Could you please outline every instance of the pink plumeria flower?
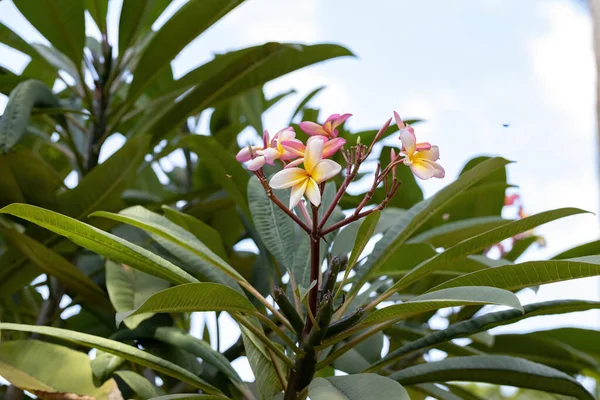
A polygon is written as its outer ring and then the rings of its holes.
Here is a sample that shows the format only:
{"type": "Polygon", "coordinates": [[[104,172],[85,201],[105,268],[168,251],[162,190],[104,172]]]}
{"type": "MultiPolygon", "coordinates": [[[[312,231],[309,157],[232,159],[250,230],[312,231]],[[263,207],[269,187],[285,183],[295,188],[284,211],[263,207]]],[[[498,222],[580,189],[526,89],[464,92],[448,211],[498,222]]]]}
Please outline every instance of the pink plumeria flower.
{"type": "Polygon", "coordinates": [[[324,136],[330,138],[337,138],[339,133],[337,128],[345,122],[353,114],[333,114],[328,118],[323,125],[308,121],[301,122],[299,125],[302,130],[309,135],[314,136],[324,136]]]}
{"type": "MultiPolygon", "coordinates": [[[[328,158],[335,154],[346,142],[346,140],[342,138],[334,138],[330,140],[323,136],[312,136],[307,140],[307,145],[315,140],[324,141],[322,158],[328,158]]],[[[287,140],[281,142],[282,147],[299,158],[289,163],[285,168],[290,168],[295,167],[303,163],[307,147],[301,142],[297,140],[291,141],[287,140]]]]}
{"type": "Polygon", "coordinates": [[[439,147],[426,142],[422,143],[417,143],[415,134],[413,129],[410,125],[406,125],[395,111],[394,116],[397,124],[400,130],[400,139],[402,142],[402,150],[401,155],[404,155],[403,163],[411,168],[412,172],[421,179],[425,180],[433,177],[438,178],[442,178],[446,175],[443,167],[436,162],[439,158],[439,147]]]}
{"type": "Polygon", "coordinates": [[[268,131],[265,130],[263,136],[263,146],[249,146],[240,150],[236,156],[237,161],[242,162],[248,162],[248,170],[255,171],[261,168],[266,164],[273,165],[276,159],[284,160],[290,160],[297,156],[284,148],[281,143],[285,141],[292,143],[296,142],[300,143],[299,139],[295,139],[295,133],[292,127],[288,127],[280,131],[274,135],[273,139],[270,139],[268,131]]]}
{"type": "Polygon", "coordinates": [[[333,160],[323,159],[323,152],[324,142],[321,140],[314,140],[307,143],[306,150],[304,154],[304,169],[296,167],[283,169],[274,175],[271,179],[269,183],[272,188],[277,189],[292,188],[291,192],[289,209],[293,209],[303,197],[305,195],[314,206],[319,206],[321,203],[321,196],[319,185],[337,175],[341,170],[341,166],[333,160]]]}

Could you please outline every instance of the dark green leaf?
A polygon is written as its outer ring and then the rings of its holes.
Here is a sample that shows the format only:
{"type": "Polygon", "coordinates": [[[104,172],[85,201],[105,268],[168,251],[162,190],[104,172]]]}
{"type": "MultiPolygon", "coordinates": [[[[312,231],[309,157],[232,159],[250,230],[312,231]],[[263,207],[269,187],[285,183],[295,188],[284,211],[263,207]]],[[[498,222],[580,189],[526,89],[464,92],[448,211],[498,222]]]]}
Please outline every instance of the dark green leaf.
{"type": "Polygon", "coordinates": [[[339,376],[323,378],[317,378],[312,381],[309,387],[308,393],[312,400],[330,400],[334,399],[345,400],[378,400],[382,399],[391,400],[410,400],[408,393],[401,385],[386,377],[373,374],[358,374],[356,375],[339,376]]]}

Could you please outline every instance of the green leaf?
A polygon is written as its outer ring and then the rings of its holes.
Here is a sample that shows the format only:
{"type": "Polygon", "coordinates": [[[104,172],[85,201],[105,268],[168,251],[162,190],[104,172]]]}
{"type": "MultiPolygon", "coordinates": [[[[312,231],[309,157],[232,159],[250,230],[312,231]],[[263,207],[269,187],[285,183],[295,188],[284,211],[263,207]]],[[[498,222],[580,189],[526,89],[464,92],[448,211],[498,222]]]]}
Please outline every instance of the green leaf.
{"type": "Polygon", "coordinates": [[[203,360],[205,362],[213,366],[229,378],[233,382],[239,386],[243,383],[237,372],[231,365],[228,359],[219,352],[213,349],[210,344],[193,336],[186,332],[176,328],[170,327],[158,327],[154,332],[154,338],[163,342],[184,350],[203,360]]]}
{"type": "MultiPolygon", "coordinates": [[[[416,267],[395,284],[388,292],[396,291],[400,290],[430,274],[438,269],[445,268],[470,254],[476,253],[505,239],[530,230],[540,225],[564,217],[584,213],[585,211],[573,208],[563,208],[542,213],[505,224],[465,240],[428,260],[416,267]]],[[[468,286],[470,285],[458,285],[457,286],[468,286]]]]}
{"type": "Polygon", "coordinates": [[[289,125],[291,125],[294,119],[303,109],[308,103],[309,102],[324,89],[325,89],[325,86],[321,86],[319,87],[318,87],[312,91],[302,99],[292,114],[289,121],[289,125]]]}
{"type": "Polygon", "coordinates": [[[256,378],[256,386],[261,400],[268,400],[273,399],[275,395],[283,391],[278,372],[284,377],[287,376],[286,366],[276,357],[270,357],[263,343],[249,330],[245,326],[240,326],[242,337],[247,358],[253,372],[256,378]]]}
{"type": "Polygon", "coordinates": [[[459,357],[449,358],[438,362],[423,364],[406,368],[389,376],[389,377],[405,385],[411,385],[423,383],[454,381],[462,381],[479,382],[513,386],[572,396],[582,400],[593,400],[593,396],[580,384],[574,379],[568,375],[546,366],[518,358],[505,356],[473,356],[471,357],[459,357]]]}
{"type": "Polygon", "coordinates": [[[82,180],[75,189],[66,192],[59,197],[59,203],[61,212],[77,219],[84,219],[91,213],[100,209],[109,211],[122,209],[124,205],[120,197],[123,192],[136,177],[136,173],[148,150],[149,138],[143,135],[139,135],[129,141],[119,150],[104,162],[96,167],[88,174],[82,180]]]}
{"type": "MultiPolygon", "coordinates": [[[[148,274],[108,260],[106,263],[106,284],[108,293],[111,301],[114,307],[117,312],[126,312],[137,308],[142,305],[145,300],[154,294],[169,287],[169,282],[148,274]]],[[[135,316],[124,322],[129,329],[135,329],[139,324],[154,315],[150,313],[135,316]]]]}
{"type": "Polygon", "coordinates": [[[170,3],[170,0],[128,0],[123,3],[119,22],[118,49],[120,57],[123,58],[127,49],[135,43],[138,36],[150,33],[150,27],[170,3]]]}
{"type": "Polygon", "coordinates": [[[379,221],[381,215],[381,211],[378,210],[374,211],[365,218],[361,224],[357,234],[353,249],[350,255],[347,268],[345,275],[349,274],[351,270],[357,262],[359,258],[373,234],[379,221]]]}
{"type": "Polygon", "coordinates": [[[218,232],[214,228],[200,220],[188,214],[179,211],[168,206],[162,206],[165,216],[171,221],[175,223],[194,235],[201,242],[206,245],[209,249],[223,260],[227,260],[228,257],[224,247],[222,239],[218,232]]]}
{"type": "Polygon", "coordinates": [[[106,24],[107,20],[108,4],[109,2],[105,0],[86,0],[85,4],[87,10],[95,22],[101,33],[106,33],[107,29],[106,24]]]}
{"type": "Polygon", "coordinates": [[[422,313],[443,308],[450,307],[470,305],[480,305],[491,304],[508,306],[516,309],[523,310],[518,298],[515,294],[506,290],[483,286],[475,286],[471,287],[460,287],[432,292],[416,297],[408,301],[376,310],[365,318],[360,324],[367,326],[389,321],[402,319],[422,313]]]}
{"type": "MultiPolygon", "coordinates": [[[[374,272],[386,262],[397,250],[404,243],[422,226],[427,222],[429,218],[474,184],[508,164],[510,162],[502,158],[492,158],[481,163],[461,176],[457,180],[440,191],[432,198],[423,201],[410,208],[401,218],[398,224],[389,229],[384,236],[375,246],[364,267],[365,275],[370,272],[374,272]]],[[[356,285],[358,289],[363,285],[356,285]]]]}
{"type": "Polygon", "coordinates": [[[553,257],[552,259],[558,260],[572,258],[594,255],[600,254],[600,240],[590,242],[570,249],[563,252],[553,257]]]}
{"type": "Polygon", "coordinates": [[[4,24],[0,21],[0,43],[2,43],[29,56],[32,60],[36,60],[41,61],[43,60],[37,51],[26,41],[4,24]]]}
{"type": "Polygon", "coordinates": [[[237,311],[251,314],[256,312],[256,309],[248,299],[241,294],[226,286],[214,283],[191,283],[176,286],[154,294],[144,301],[141,306],[133,310],[126,312],[118,312],[116,318],[118,325],[127,318],[144,313],[153,312],[151,313],[167,312],[171,313],[180,312],[221,311],[237,311]]]}
{"type": "MultiPolygon", "coordinates": [[[[33,107],[42,108],[46,107],[55,108],[60,106],[58,101],[50,89],[40,81],[34,80],[28,80],[18,84],[10,94],[2,119],[0,119],[0,149],[2,153],[6,153],[20,141],[28,127],[31,114],[33,107]]],[[[36,9],[39,6],[35,5],[36,9]]]]}
{"type": "Polygon", "coordinates": [[[62,256],[30,237],[16,231],[0,227],[0,235],[4,236],[14,246],[24,255],[39,267],[41,271],[55,277],[77,295],[82,297],[90,306],[112,311],[112,308],[107,300],[106,295],[96,284],[75,266],[62,256]]]}
{"type": "Polygon", "coordinates": [[[474,342],[470,346],[481,351],[489,354],[508,355],[522,358],[552,367],[571,375],[580,374],[584,374],[586,370],[600,370],[600,364],[591,354],[586,354],[556,340],[549,338],[543,338],[533,334],[503,334],[494,336],[494,343],[490,346],[474,342]]]}
{"type": "MultiPolygon", "coordinates": [[[[186,370],[176,365],[131,346],[113,340],[69,330],[51,327],[8,323],[0,323],[0,330],[10,330],[35,333],[53,337],[87,347],[94,348],[119,356],[127,360],[163,373],[187,383],[194,387],[201,389],[210,394],[220,394],[220,391],[186,370]]],[[[92,375],[90,370],[89,377],[92,375]]]]}
{"type": "Polygon", "coordinates": [[[0,343],[0,375],[17,387],[31,392],[41,397],[55,393],[56,395],[68,393],[96,398],[108,398],[113,391],[118,391],[115,381],[111,380],[99,387],[94,386],[89,358],[87,354],[60,345],[43,342],[36,340],[17,340],[0,343]]]}
{"type": "Polygon", "coordinates": [[[413,388],[429,396],[439,400],[464,400],[463,398],[456,395],[433,384],[421,384],[417,385],[410,386],[413,388]]]}
{"type": "Polygon", "coordinates": [[[459,322],[451,325],[447,328],[434,332],[419,339],[412,341],[389,353],[381,360],[370,366],[367,371],[371,372],[377,370],[398,360],[402,357],[412,352],[417,350],[434,346],[451,340],[455,338],[466,337],[498,327],[515,323],[524,319],[536,316],[561,314],[573,312],[586,311],[592,309],[600,309],[600,302],[594,302],[578,300],[558,300],[525,305],[522,312],[518,309],[513,309],[490,313],[464,321],[459,322]]]}
{"type": "Polygon", "coordinates": [[[453,246],[462,241],[469,238],[500,226],[510,222],[511,221],[501,217],[492,216],[488,217],[480,217],[460,220],[442,225],[417,235],[410,239],[407,243],[413,243],[424,242],[429,243],[435,247],[442,247],[446,248],[453,246]]]}
{"type": "Polygon", "coordinates": [[[504,259],[514,262],[526,251],[530,248],[531,245],[538,243],[541,238],[538,236],[530,236],[522,239],[516,240],[513,244],[510,251],[503,256],[504,259]]]}
{"type": "MultiPolygon", "coordinates": [[[[294,254],[295,228],[295,224],[291,218],[271,201],[267,196],[263,187],[257,177],[253,176],[248,183],[248,201],[254,225],[262,241],[267,249],[278,261],[284,267],[290,269],[292,268],[294,254]]],[[[289,189],[283,190],[274,190],[273,192],[286,206],[289,202],[289,189]]]]}
{"type": "Polygon", "coordinates": [[[533,261],[516,264],[505,265],[494,268],[469,273],[445,282],[431,289],[430,291],[460,286],[474,286],[485,285],[513,291],[528,287],[544,284],[600,275],[600,256],[589,256],[567,260],[533,261]]]}
{"type": "Polygon", "coordinates": [[[115,374],[125,382],[140,398],[144,400],[157,397],[164,395],[164,392],[160,389],[156,387],[149,381],[144,377],[132,371],[124,371],[117,371],[115,374]]]}
{"type": "Polygon", "coordinates": [[[77,65],[80,66],[83,59],[83,52],[85,41],[85,13],[83,1],[59,0],[42,0],[38,2],[33,2],[26,0],[15,0],[14,2],[18,9],[27,19],[54,47],[67,56],[77,65]],[[41,14],[40,9],[46,10],[41,14]]]}
{"type": "Polygon", "coordinates": [[[27,203],[47,208],[56,208],[57,194],[61,187],[63,179],[40,157],[32,151],[28,149],[20,149],[4,155],[0,155],[0,205],[3,206],[15,202],[27,203]]]}
{"type": "Polygon", "coordinates": [[[122,365],[124,364],[126,360],[116,355],[99,350],[96,352],[96,356],[91,362],[91,366],[95,384],[103,383],[112,377],[113,373],[122,365]]]}
{"type": "Polygon", "coordinates": [[[242,0],[190,0],[179,9],[160,29],[152,38],[146,47],[133,73],[134,77],[129,90],[128,97],[129,102],[136,99],[145,87],[151,83],[158,73],[170,63],[180,51],[199,35],[209,28],[237,6],[243,2],[242,0]]]}
{"type": "Polygon", "coordinates": [[[210,171],[216,184],[219,184],[225,190],[240,207],[245,214],[249,217],[250,213],[247,200],[247,189],[249,178],[249,174],[238,161],[213,138],[208,136],[195,135],[184,139],[181,146],[188,147],[198,155],[201,161],[205,162],[210,171]]]}
{"type": "MultiPolygon", "coordinates": [[[[600,332],[594,329],[572,328],[560,328],[534,332],[530,335],[533,335],[542,338],[546,338],[553,339],[580,351],[586,354],[592,355],[600,361],[600,350],[597,345],[600,339],[600,332]]],[[[598,302],[593,302],[594,306],[587,309],[598,308],[598,302]]]]}
{"type": "Polygon", "coordinates": [[[374,374],[359,374],[355,375],[338,376],[323,378],[317,378],[312,381],[309,387],[308,392],[312,400],[378,400],[382,399],[397,400],[410,400],[408,393],[401,385],[388,378],[374,374]]]}
{"type": "Polygon", "coordinates": [[[182,394],[172,394],[163,396],[155,397],[149,400],[179,400],[183,399],[214,400],[222,400],[225,398],[221,396],[210,395],[191,393],[184,393],[182,394]]]}
{"type": "Polygon", "coordinates": [[[156,140],[165,135],[182,122],[189,115],[195,114],[217,103],[253,88],[258,87],[272,80],[288,73],[313,64],[333,58],[354,55],[349,51],[341,46],[328,44],[310,45],[268,43],[263,45],[244,49],[218,56],[212,61],[190,72],[175,83],[182,93],[191,86],[197,85],[178,102],[158,114],[144,125],[141,129],[153,133],[156,140]]]}
{"type": "Polygon", "coordinates": [[[143,248],[97,228],[61,214],[26,204],[12,204],[0,209],[0,214],[9,214],[29,221],[69,239],[78,245],[102,255],[114,261],[123,263],[139,270],[175,283],[187,283],[197,281],[192,276],[166,260],[143,248]]]}
{"type": "Polygon", "coordinates": [[[186,264],[186,271],[195,277],[225,284],[232,287],[237,287],[235,281],[244,280],[237,271],[211,251],[193,235],[163,216],[152,212],[140,206],[135,206],[126,209],[117,214],[100,211],[91,214],[91,216],[107,218],[137,227],[146,231],[160,244],[186,264]]]}

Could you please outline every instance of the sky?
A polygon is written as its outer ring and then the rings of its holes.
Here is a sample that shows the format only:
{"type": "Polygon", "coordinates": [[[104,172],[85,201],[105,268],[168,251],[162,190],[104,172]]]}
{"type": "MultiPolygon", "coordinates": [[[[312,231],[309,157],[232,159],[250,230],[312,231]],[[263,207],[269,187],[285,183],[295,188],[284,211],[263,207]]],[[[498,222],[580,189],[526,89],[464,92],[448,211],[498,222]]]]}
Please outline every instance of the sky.
{"type": "MultiPolygon", "coordinates": [[[[467,160],[476,155],[499,155],[516,162],[508,166],[509,182],[517,186],[527,212],[531,214],[560,207],[578,207],[595,213],[567,218],[541,227],[536,232],[546,238],[547,247],[526,253],[526,259],[538,259],[551,256],[576,245],[597,239],[600,235],[598,215],[600,201],[595,113],[595,68],[592,41],[592,28],[588,10],[578,0],[458,0],[388,1],[366,2],[356,0],[302,1],[252,0],[239,7],[182,51],[173,64],[176,77],[212,58],[212,54],[270,41],[311,43],[324,42],[343,44],[356,54],[356,58],[337,59],[295,72],[266,85],[266,94],[273,95],[294,87],[299,93],[283,101],[264,116],[265,128],[275,131],[283,128],[297,102],[315,88],[325,84],[327,88],[310,103],[323,109],[322,117],[334,113],[354,113],[347,125],[354,130],[379,127],[396,110],[405,118],[420,118],[426,121],[415,127],[417,136],[440,147],[447,179],[421,182],[427,197],[452,181],[467,160]]],[[[527,290],[520,296],[523,304],[554,299],[600,299],[600,279],[590,278],[543,286],[537,294],[527,290]]],[[[536,317],[502,330],[522,331],[563,326],[599,327],[600,311],[592,311],[557,317],[536,317]]],[[[44,41],[17,13],[11,0],[0,1],[0,20],[31,41],[44,41]]],[[[20,71],[27,59],[16,55],[0,45],[0,63],[20,71]]],[[[109,24],[109,34],[115,39],[118,2],[114,1],[108,11],[114,22],[109,24]]],[[[173,13],[183,2],[175,0],[165,13],[173,13]]],[[[223,337],[224,347],[234,338],[223,337]]],[[[0,99],[0,111],[6,100],[0,99]]]]}

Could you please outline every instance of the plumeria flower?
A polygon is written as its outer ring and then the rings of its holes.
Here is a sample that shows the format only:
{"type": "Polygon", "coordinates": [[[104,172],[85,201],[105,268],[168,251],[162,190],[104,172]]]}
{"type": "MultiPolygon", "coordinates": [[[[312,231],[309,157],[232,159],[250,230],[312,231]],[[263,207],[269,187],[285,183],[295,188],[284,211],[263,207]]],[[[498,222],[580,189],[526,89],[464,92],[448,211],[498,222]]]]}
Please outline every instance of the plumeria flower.
{"type": "Polygon", "coordinates": [[[403,163],[411,168],[412,172],[421,179],[425,180],[433,177],[442,178],[446,175],[443,167],[436,162],[439,158],[439,147],[426,142],[422,143],[417,143],[415,134],[413,129],[410,125],[406,125],[395,111],[394,115],[397,124],[400,130],[400,139],[402,142],[402,150],[401,154],[404,156],[403,163]]]}
{"type": "Polygon", "coordinates": [[[274,175],[271,179],[269,183],[272,188],[277,189],[292,188],[291,192],[289,209],[293,209],[303,197],[305,195],[314,206],[319,206],[321,202],[321,196],[319,185],[337,175],[341,170],[341,166],[337,163],[331,160],[323,159],[324,140],[313,140],[307,143],[306,150],[304,154],[304,165],[305,169],[295,167],[283,169],[274,175]]]}
{"type": "MultiPolygon", "coordinates": [[[[324,141],[322,157],[327,158],[335,154],[346,142],[346,140],[342,138],[337,138],[329,139],[323,136],[312,136],[307,140],[307,145],[315,140],[324,141]]],[[[290,168],[295,167],[304,162],[305,153],[307,148],[303,143],[297,140],[292,141],[288,140],[281,142],[282,147],[299,158],[289,163],[285,168],[290,168]]]]}
{"type": "Polygon", "coordinates": [[[295,139],[295,133],[293,128],[289,127],[280,131],[274,135],[273,139],[269,138],[269,133],[265,129],[263,136],[263,146],[249,146],[240,150],[236,156],[236,160],[240,162],[248,162],[248,170],[255,171],[261,168],[266,164],[273,165],[275,160],[279,159],[283,161],[293,159],[296,155],[285,149],[282,145],[283,140],[290,143],[302,143],[297,139],[295,139]]]}
{"type": "Polygon", "coordinates": [[[339,133],[337,128],[345,122],[353,114],[345,114],[341,115],[337,114],[333,114],[328,118],[323,125],[308,121],[301,122],[299,125],[302,130],[309,135],[314,136],[324,136],[330,138],[337,138],[339,133]]]}

